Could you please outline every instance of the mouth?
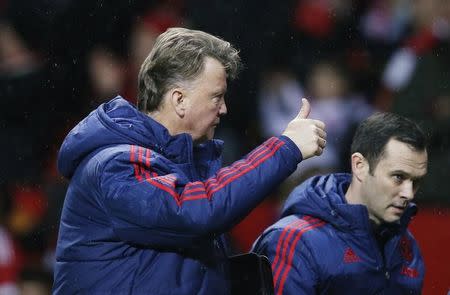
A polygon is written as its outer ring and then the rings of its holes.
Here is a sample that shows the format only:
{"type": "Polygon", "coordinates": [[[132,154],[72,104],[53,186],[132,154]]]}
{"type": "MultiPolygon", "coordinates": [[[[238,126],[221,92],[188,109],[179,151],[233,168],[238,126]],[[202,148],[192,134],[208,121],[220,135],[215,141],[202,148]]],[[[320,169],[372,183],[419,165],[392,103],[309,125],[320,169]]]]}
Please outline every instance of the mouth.
{"type": "Polygon", "coordinates": [[[407,205],[399,205],[394,204],[390,206],[394,211],[394,212],[399,214],[403,214],[404,210],[405,211],[407,207],[407,205]]]}

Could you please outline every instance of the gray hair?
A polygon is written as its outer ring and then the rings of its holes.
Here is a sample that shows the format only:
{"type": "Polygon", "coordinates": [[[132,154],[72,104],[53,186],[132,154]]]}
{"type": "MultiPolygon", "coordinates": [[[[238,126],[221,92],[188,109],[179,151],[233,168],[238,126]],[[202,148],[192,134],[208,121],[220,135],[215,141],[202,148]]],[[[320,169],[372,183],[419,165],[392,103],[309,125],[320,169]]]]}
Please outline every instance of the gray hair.
{"type": "Polygon", "coordinates": [[[219,61],[224,67],[228,79],[231,80],[235,79],[239,72],[241,67],[241,63],[238,50],[233,47],[230,43],[202,31],[179,28],[170,28],[160,35],[159,35],[150,53],[142,65],[139,73],[137,105],[139,110],[145,112],[149,112],[157,109],[162,101],[164,95],[170,88],[178,86],[186,81],[191,81],[198,77],[203,70],[205,57],[210,57],[219,61]]]}

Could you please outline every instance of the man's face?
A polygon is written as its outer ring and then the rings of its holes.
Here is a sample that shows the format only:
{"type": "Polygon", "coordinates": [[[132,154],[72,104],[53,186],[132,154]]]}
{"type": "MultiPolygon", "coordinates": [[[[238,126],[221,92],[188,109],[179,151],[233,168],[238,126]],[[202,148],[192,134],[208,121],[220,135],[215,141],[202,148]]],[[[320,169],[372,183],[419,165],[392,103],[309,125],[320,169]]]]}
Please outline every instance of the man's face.
{"type": "Polygon", "coordinates": [[[184,128],[192,137],[195,143],[199,143],[213,138],[215,130],[220,121],[220,117],[226,114],[227,110],[225,102],[225,95],[227,88],[226,73],[222,64],[215,59],[207,57],[205,60],[204,71],[194,81],[190,82],[185,93],[187,100],[187,106],[184,121],[184,128]]]}
{"type": "Polygon", "coordinates": [[[408,205],[413,199],[419,185],[420,180],[424,177],[427,171],[427,151],[414,151],[408,144],[392,139],[386,145],[384,154],[379,161],[375,169],[371,175],[368,171],[362,185],[362,193],[363,202],[367,207],[369,212],[369,216],[376,224],[385,223],[390,223],[398,221],[403,214],[408,205]]]}

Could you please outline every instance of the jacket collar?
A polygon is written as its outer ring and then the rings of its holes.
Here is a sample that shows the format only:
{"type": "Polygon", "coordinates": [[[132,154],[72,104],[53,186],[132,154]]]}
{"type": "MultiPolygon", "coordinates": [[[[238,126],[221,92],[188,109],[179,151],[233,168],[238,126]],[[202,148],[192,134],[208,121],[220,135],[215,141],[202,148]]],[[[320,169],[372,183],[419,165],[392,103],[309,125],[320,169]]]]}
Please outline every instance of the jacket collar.
{"type": "MultiPolygon", "coordinates": [[[[192,138],[189,134],[185,133],[172,136],[168,132],[167,128],[152,118],[139,111],[120,96],[103,105],[98,112],[101,122],[106,125],[108,129],[121,133],[122,136],[127,137],[135,144],[154,150],[175,163],[194,163],[194,146],[192,138]],[[125,123],[127,128],[122,128],[125,123]],[[122,119],[124,123],[121,125],[122,119]]],[[[200,145],[196,146],[196,150],[200,150],[202,154],[206,154],[213,158],[218,158],[222,151],[223,142],[219,140],[210,140],[200,145]]]]}

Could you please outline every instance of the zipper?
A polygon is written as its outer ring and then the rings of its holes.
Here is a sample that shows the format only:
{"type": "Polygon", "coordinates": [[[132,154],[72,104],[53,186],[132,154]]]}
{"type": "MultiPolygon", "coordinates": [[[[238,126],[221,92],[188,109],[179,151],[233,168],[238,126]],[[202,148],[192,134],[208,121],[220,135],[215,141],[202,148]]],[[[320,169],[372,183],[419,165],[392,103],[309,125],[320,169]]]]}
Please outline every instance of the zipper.
{"type": "Polygon", "coordinates": [[[379,271],[382,273],[385,279],[386,283],[385,290],[389,285],[391,276],[391,272],[390,271],[387,267],[386,260],[386,255],[384,255],[385,249],[388,243],[385,244],[383,248],[384,249],[380,249],[376,240],[373,233],[370,233],[369,235],[370,242],[371,240],[372,247],[375,251],[373,252],[376,253],[377,269],[379,271]]]}

